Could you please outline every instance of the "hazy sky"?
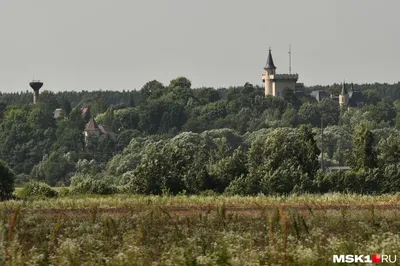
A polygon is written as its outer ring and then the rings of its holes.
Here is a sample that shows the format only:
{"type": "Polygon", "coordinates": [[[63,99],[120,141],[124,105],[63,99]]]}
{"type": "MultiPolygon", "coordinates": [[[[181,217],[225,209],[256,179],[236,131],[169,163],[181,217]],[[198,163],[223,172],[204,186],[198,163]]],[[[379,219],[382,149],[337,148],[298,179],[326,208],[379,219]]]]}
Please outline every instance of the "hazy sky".
{"type": "Polygon", "coordinates": [[[312,0],[274,1],[268,0],[158,0],[70,0],[66,1],[44,0],[3,0],[0,6],[0,90],[9,92],[29,89],[28,83],[33,77],[44,81],[44,88],[50,90],[139,89],[148,81],[156,79],[166,84],[173,78],[183,75],[192,81],[193,87],[243,85],[246,81],[261,85],[261,76],[270,45],[278,73],[288,73],[288,45],[292,44],[292,72],[299,73],[299,81],[307,85],[328,84],[344,80],[357,83],[383,82],[392,83],[400,81],[400,21],[399,16],[400,0],[344,0],[340,1],[312,0]]]}

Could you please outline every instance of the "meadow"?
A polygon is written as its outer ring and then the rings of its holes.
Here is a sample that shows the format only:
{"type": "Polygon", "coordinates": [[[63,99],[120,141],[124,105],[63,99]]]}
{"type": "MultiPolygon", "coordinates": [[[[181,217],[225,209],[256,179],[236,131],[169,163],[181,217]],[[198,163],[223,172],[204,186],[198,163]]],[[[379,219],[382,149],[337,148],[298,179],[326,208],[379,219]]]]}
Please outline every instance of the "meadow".
{"type": "Polygon", "coordinates": [[[400,249],[400,195],[365,196],[353,194],[298,195],[284,196],[231,197],[223,196],[145,196],[120,194],[107,196],[81,195],[61,197],[50,199],[30,198],[0,202],[0,265],[333,265],[332,256],[342,254],[388,254],[397,255],[400,249]]]}

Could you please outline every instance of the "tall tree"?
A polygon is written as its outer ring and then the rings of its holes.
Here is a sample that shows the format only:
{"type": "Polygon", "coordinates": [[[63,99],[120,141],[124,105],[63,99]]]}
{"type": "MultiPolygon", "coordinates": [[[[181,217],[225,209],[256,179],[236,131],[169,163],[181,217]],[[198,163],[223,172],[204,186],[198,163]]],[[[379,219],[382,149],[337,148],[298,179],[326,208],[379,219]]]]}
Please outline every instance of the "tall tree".
{"type": "Polygon", "coordinates": [[[359,170],[363,169],[374,168],[378,166],[377,154],[375,149],[374,142],[374,136],[372,132],[367,128],[365,124],[361,124],[356,127],[353,140],[354,144],[353,153],[353,157],[350,163],[355,170],[359,170]]]}

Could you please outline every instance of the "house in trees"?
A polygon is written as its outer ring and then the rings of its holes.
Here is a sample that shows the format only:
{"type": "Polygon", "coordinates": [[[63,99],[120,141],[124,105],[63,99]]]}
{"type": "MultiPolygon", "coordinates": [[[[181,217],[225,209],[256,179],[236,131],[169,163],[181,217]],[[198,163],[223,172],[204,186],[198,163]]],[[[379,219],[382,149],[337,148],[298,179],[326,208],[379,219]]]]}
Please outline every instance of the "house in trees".
{"type": "Polygon", "coordinates": [[[321,101],[326,98],[329,98],[328,94],[323,90],[316,90],[311,92],[311,96],[315,98],[318,102],[321,101]]]}
{"type": "Polygon", "coordinates": [[[267,60],[266,66],[264,68],[264,72],[262,75],[262,80],[265,85],[265,95],[270,95],[275,96],[282,97],[284,89],[289,89],[293,90],[293,92],[297,94],[297,92],[302,92],[301,87],[302,83],[297,83],[299,76],[298,74],[276,74],[276,68],[274,64],[271,52],[271,49],[269,49],[269,54],[267,60]]]}
{"type": "Polygon", "coordinates": [[[81,113],[83,118],[87,117],[87,116],[89,113],[89,108],[88,107],[84,107],[82,108],[81,109],[81,113]]]}
{"type": "Polygon", "coordinates": [[[339,103],[341,107],[348,108],[362,108],[364,105],[364,101],[365,103],[364,95],[360,92],[362,91],[355,91],[353,85],[351,86],[351,90],[349,93],[345,82],[343,82],[341,91],[339,97],[339,103]]]}
{"type": "Polygon", "coordinates": [[[103,135],[108,135],[112,137],[113,138],[115,138],[115,134],[109,129],[106,126],[97,124],[97,123],[94,118],[91,118],[87,124],[86,123],[84,133],[85,137],[85,140],[89,135],[90,134],[94,134],[98,136],[103,135]]]}

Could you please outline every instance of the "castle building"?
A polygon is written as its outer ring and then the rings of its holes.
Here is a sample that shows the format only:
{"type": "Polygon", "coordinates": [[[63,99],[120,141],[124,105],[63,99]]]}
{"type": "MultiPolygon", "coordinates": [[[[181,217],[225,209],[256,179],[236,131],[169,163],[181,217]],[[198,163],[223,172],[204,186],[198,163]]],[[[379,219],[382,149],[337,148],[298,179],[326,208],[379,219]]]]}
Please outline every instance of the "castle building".
{"type": "Polygon", "coordinates": [[[269,54],[267,60],[266,66],[264,68],[264,72],[262,75],[262,80],[265,85],[265,95],[269,95],[281,97],[283,96],[283,90],[288,88],[296,92],[296,87],[297,89],[296,83],[298,79],[298,74],[276,74],[276,68],[274,64],[271,52],[271,49],[269,49],[269,54]]]}
{"type": "Polygon", "coordinates": [[[351,86],[351,90],[349,93],[345,82],[343,82],[341,92],[339,95],[339,105],[342,107],[350,109],[351,108],[359,108],[363,107],[365,101],[364,96],[361,92],[362,91],[355,91],[353,85],[351,86]]]}

